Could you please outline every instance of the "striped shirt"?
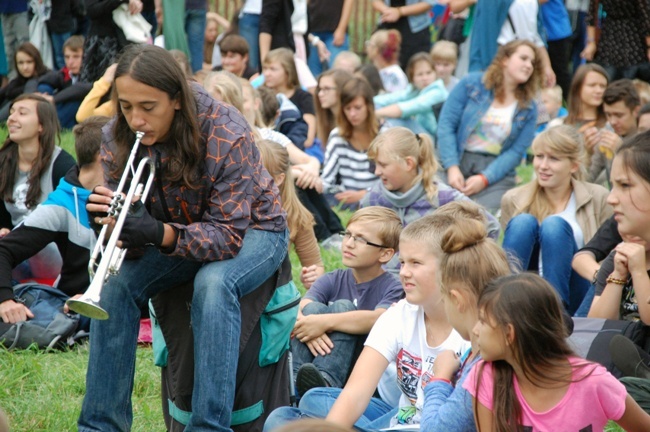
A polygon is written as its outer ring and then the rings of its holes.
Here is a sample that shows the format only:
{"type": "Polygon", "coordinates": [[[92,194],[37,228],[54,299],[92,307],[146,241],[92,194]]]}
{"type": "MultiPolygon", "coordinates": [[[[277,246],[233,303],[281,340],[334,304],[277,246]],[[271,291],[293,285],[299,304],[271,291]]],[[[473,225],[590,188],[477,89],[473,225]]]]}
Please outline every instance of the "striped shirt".
{"type": "Polygon", "coordinates": [[[335,128],[330,134],[327,145],[324,164],[321,177],[325,190],[339,184],[345,190],[366,190],[373,186],[378,180],[378,177],[371,171],[370,166],[366,151],[360,151],[356,149],[345,139],[339,135],[339,129],[335,128]]]}

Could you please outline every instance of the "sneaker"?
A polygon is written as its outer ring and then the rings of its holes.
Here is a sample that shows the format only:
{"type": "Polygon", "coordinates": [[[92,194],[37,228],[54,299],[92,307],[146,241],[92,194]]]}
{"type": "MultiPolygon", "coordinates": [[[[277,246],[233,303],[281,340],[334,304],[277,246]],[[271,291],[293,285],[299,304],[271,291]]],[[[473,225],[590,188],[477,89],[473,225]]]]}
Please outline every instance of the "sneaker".
{"type": "Polygon", "coordinates": [[[308,391],[313,388],[320,387],[328,387],[330,386],[317,368],[312,363],[304,363],[299,369],[296,376],[296,390],[299,396],[303,396],[308,391]]]}
{"type": "Polygon", "coordinates": [[[611,340],[609,346],[610,355],[614,364],[625,376],[642,378],[646,379],[650,379],[650,368],[642,357],[637,346],[630,339],[620,335],[615,335],[611,340]]]}

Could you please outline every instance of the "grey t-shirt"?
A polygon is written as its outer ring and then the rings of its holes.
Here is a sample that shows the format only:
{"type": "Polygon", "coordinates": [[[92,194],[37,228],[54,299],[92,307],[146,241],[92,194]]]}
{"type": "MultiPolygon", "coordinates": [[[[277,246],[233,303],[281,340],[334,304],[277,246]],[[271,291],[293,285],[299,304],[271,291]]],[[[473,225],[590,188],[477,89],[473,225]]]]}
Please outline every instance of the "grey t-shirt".
{"type": "Polygon", "coordinates": [[[400,281],[394,276],[388,273],[384,273],[371,281],[357,284],[355,280],[351,269],[339,269],[319,277],[303,298],[327,305],[338,300],[350,300],[358,310],[374,310],[378,308],[388,308],[403,297],[403,291],[400,281]]]}

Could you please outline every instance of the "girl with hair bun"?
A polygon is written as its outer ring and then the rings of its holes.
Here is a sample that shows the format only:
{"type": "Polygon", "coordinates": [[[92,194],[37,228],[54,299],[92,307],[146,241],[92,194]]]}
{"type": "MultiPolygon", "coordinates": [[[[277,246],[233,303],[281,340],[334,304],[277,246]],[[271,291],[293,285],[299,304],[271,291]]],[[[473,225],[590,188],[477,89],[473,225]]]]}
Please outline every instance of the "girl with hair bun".
{"type": "MultiPolygon", "coordinates": [[[[454,201],[470,200],[466,196],[435,178],[439,165],[433,153],[433,144],[428,134],[415,134],[405,127],[396,127],[384,131],[373,140],[368,150],[368,158],[374,162],[375,167],[374,171],[381,181],[375,184],[362,199],[362,207],[376,205],[391,208],[397,212],[404,226],[454,201]]],[[[496,239],[499,233],[499,226],[495,217],[490,214],[488,218],[489,222],[489,235],[496,239]]]]}
{"type": "Polygon", "coordinates": [[[563,316],[561,300],[553,288],[540,276],[528,273],[499,277],[488,283],[481,293],[478,303],[478,321],[472,332],[483,359],[472,370],[462,386],[472,395],[477,430],[503,432],[516,430],[553,431],[603,431],[611,419],[626,431],[650,431],[650,417],[630,396],[623,385],[602,366],[579,358],[568,343],[568,332],[563,316]]]}
{"type": "Polygon", "coordinates": [[[405,89],[408,85],[408,79],[398,62],[399,58],[400,46],[402,42],[402,38],[400,34],[397,30],[379,30],[372,34],[370,38],[366,43],[366,52],[368,58],[378,70],[381,78],[384,89],[389,93],[405,89]]]}
{"type": "Polygon", "coordinates": [[[424,388],[425,400],[420,428],[430,432],[445,431],[475,431],[471,396],[462,385],[472,369],[481,358],[476,339],[472,331],[479,319],[478,300],[481,292],[487,283],[496,278],[510,274],[509,266],[505,253],[493,240],[486,237],[485,224],[480,221],[481,211],[477,205],[470,203],[453,203],[446,206],[451,211],[460,213],[442,235],[440,266],[441,281],[440,288],[447,318],[456,331],[466,340],[471,342],[471,347],[459,357],[451,351],[440,352],[433,365],[433,378],[424,388]]]}
{"type": "MultiPolygon", "coordinates": [[[[598,229],[612,215],[612,209],[606,203],[608,192],[604,187],[582,181],[583,170],[583,147],[580,135],[572,126],[562,125],[543,131],[533,142],[533,163],[536,179],[527,184],[508,191],[502,199],[501,223],[505,230],[503,246],[511,255],[512,259],[521,265],[523,270],[532,270],[542,275],[558,292],[569,314],[575,314],[590,287],[589,282],[571,269],[572,256],[591,239],[598,229]]],[[[587,311],[586,306],[578,312],[583,317],[587,311]]]]}

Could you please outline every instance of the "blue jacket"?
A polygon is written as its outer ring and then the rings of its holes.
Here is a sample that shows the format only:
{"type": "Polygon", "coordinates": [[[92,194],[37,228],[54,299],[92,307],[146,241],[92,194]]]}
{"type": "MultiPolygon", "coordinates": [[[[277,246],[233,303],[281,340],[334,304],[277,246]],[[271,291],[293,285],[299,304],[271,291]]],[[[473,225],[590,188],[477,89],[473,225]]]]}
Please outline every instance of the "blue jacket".
{"type": "MultiPolygon", "coordinates": [[[[472,28],[469,59],[470,62],[469,67],[469,72],[484,71],[491,63],[498,50],[498,45],[497,40],[502,28],[508,17],[509,9],[514,0],[492,0],[488,1],[477,1],[474,13],[474,22],[472,28]]],[[[541,38],[546,42],[546,37],[542,19],[541,8],[538,8],[537,30],[541,38]]]]}
{"type": "Polygon", "coordinates": [[[412,84],[409,84],[406,89],[389,93],[378,95],[373,98],[376,109],[388,106],[396,103],[402,112],[401,118],[408,118],[413,117],[423,128],[427,130],[432,137],[436,137],[437,126],[437,122],[432,110],[432,106],[445,101],[448,95],[447,91],[442,80],[437,80],[421,90],[416,89],[412,84]]]}
{"type": "MultiPolygon", "coordinates": [[[[467,139],[474,132],[479,121],[486,113],[494,100],[494,92],[485,88],[482,79],[483,73],[471,73],[464,77],[453,89],[443,107],[438,126],[438,144],[441,163],[445,169],[455,165],[459,166],[467,139]]],[[[527,107],[517,106],[514,114],[512,128],[509,136],[502,145],[501,154],[482,172],[490,184],[496,183],[508,175],[514,175],[515,167],[519,164],[527,149],[531,144],[535,134],[537,115],[537,105],[531,101],[527,107]]]]}

